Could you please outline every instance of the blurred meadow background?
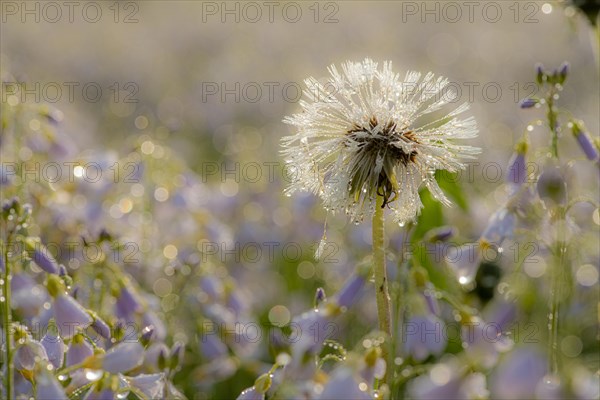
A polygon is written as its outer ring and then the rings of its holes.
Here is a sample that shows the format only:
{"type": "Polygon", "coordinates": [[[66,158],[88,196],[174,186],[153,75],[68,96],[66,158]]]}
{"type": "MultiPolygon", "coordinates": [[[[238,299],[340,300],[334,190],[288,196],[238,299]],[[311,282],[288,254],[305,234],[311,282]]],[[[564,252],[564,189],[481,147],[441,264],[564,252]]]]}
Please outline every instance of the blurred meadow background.
{"type": "MultiPolygon", "coordinates": [[[[155,344],[171,355],[177,343],[186,344],[180,361],[167,375],[179,392],[191,399],[233,399],[273,365],[278,353],[286,348],[280,337],[294,316],[312,308],[316,289],[321,286],[329,296],[339,290],[371,247],[371,223],[354,225],[344,216],[328,216],[317,197],[309,193],[284,196],[290,177],[280,153],[280,137],[294,133],[282,118],[298,111],[305,77],[326,80],[328,65],[371,58],[377,62],[391,60],[397,73],[415,70],[448,77],[458,94],[455,105],[467,101],[479,127],[479,136],[469,144],[483,148],[480,156],[454,184],[452,209],[433,205],[422,230],[447,225],[455,226],[455,242],[476,241],[492,215],[506,200],[507,165],[516,144],[527,130],[531,150],[547,146],[549,134],[535,119],[546,119],[543,110],[521,110],[520,101],[537,93],[535,63],[553,69],[568,61],[570,71],[558,102],[584,123],[593,138],[600,129],[598,35],[589,19],[570,2],[502,1],[491,7],[484,2],[395,2],[391,1],[287,2],[265,2],[126,1],[112,2],[77,2],[72,14],[58,1],[60,16],[45,2],[3,2],[1,32],[3,201],[16,196],[33,208],[26,236],[40,237],[60,264],[64,265],[82,294],[77,299],[96,311],[113,328],[119,319],[113,311],[124,287],[134,287],[145,310],[130,318],[153,318],[155,344]],[[60,164],[64,175],[55,183],[41,176],[22,176],[20,168],[41,170],[52,161],[60,164]],[[88,260],[83,242],[98,242],[107,256],[88,260]],[[101,178],[83,180],[78,165],[100,165],[101,178]],[[327,217],[327,244],[320,260],[313,258],[327,217]],[[259,340],[232,328],[236,325],[259,329],[259,340]],[[114,242],[122,243],[120,257],[111,258],[115,248],[104,245],[114,242]],[[74,255],[65,251],[65,243],[76,243],[74,255]],[[14,82],[23,82],[27,91],[17,89],[14,82]],[[69,162],[75,179],[67,179],[69,162]]],[[[584,259],[573,262],[574,287],[586,293],[569,312],[580,314],[564,326],[562,349],[572,368],[585,368],[594,387],[598,376],[598,228],[600,221],[597,206],[584,205],[571,212],[574,223],[581,224],[584,259]]],[[[547,291],[541,287],[547,271],[541,254],[532,254],[543,266],[525,263],[520,273],[531,285],[514,289],[511,265],[526,248],[504,243],[504,258],[467,289],[447,284],[447,291],[456,290],[463,302],[481,311],[511,289],[519,296],[519,321],[538,324],[526,331],[543,352],[547,342],[547,291]]],[[[578,144],[565,126],[559,149],[568,158],[569,196],[599,199],[598,167],[579,154],[578,144]]],[[[377,325],[374,288],[368,285],[360,301],[338,321],[334,339],[351,349],[377,325]]],[[[402,273],[395,272],[404,231],[389,219],[386,229],[390,280],[401,282],[402,273]]],[[[14,288],[14,319],[48,321],[47,294],[19,309],[19,288],[14,288]]],[[[35,287],[45,284],[39,268],[23,262],[19,272],[33,274],[35,287]]],[[[425,266],[434,284],[446,285],[441,265],[425,266]]],[[[520,398],[496,388],[490,378],[488,398],[520,398]]],[[[150,374],[162,369],[144,363],[139,371],[150,374]]],[[[449,343],[448,354],[460,353],[460,343],[449,343]]]]}

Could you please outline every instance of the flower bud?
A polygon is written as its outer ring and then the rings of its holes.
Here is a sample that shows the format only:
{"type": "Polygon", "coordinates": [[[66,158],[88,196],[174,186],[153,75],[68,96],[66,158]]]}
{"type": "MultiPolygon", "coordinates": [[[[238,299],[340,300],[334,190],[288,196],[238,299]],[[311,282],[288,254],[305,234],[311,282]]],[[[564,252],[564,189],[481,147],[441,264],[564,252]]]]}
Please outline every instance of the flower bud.
{"type": "Polygon", "coordinates": [[[109,339],[111,336],[110,328],[107,323],[94,313],[92,313],[93,321],[91,325],[95,332],[105,339],[109,339]]]}
{"type": "Polygon", "coordinates": [[[41,340],[41,343],[44,347],[48,356],[48,359],[55,369],[61,368],[63,364],[64,356],[64,345],[62,339],[58,336],[58,332],[56,327],[53,321],[51,321],[51,325],[49,325],[47,332],[41,340]]]}
{"type": "Polygon", "coordinates": [[[169,367],[171,370],[175,370],[179,366],[182,364],[184,353],[184,344],[180,342],[177,342],[173,347],[170,354],[169,359],[169,367]]]}
{"type": "Polygon", "coordinates": [[[141,344],[145,347],[147,347],[149,343],[150,343],[154,336],[155,329],[153,325],[149,325],[144,328],[140,336],[140,340],[141,344]]]}
{"type": "Polygon", "coordinates": [[[536,80],[539,85],[540,85],[546,81],[547,77],[543,69],[543,65],[541,64],[537,64],[536,67],[536,80]]]}
{"type": "Polygon", "coordinates": [[[564,62],[558,71],[557,78],[557,83],[561,84],[562,85],[566,79],[569,69],[569,64],[566,62],[564,62]]]}
{"type": "Polygon", "coordinates": [[[40,242],[35,240],[31,238],[24,239],[25,246],[28,251],[33,252],[31,256],[33,261],[42,269],[48,273],[53,274],[59,274],[59,266],[57,262],[45,246],[43,246],[40,242]]]}
{"type": "Polygon", "coordinates": [[[571,123],[571,128],[572,132],[576,139],[580,147],[586,156],[589,161],[595,161],[599,158],[599,154],[598,150],[587,133],[581,127],[577,122],[573,121],[571,123]]]}
{"type": "Polygon", "coordinates": [[[521,101],[520,106],[523,109],[531,108],[538,104],[538,100],[536,99],[530,98],[526,98],[521,101]]]}
{"type": "Polygon", "coordinates": [[[82,334],[76,334],[73,338],[66,355],[66,365],[67,367],[78,364],[82,362],[86,359],[94,354],[92,346],[90,345],[82,334]]]}
{"type": "Polygon", "coordinates": [[[314,307],[316,308],[320,307],[318,306],[327,299],[326,296],[324,289],[322,287],[318,287],[315,294],[314,305],[314,307]]]}

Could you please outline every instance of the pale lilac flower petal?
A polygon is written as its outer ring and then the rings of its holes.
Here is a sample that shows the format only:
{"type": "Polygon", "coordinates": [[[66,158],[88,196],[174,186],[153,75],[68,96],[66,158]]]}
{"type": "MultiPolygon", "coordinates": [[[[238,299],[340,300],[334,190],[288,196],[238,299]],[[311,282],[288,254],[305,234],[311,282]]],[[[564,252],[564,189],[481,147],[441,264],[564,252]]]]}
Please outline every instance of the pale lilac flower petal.
{"type": "Polygon", "coordinates": [[[464,285],[471,283],[475,279],[481,259],[479,244],[475,243],[458,246],[453,246],[447,249],[445,256],[445,262],[455,273],[459,282],[464,285]]]}
{"type": "Polygon", "coordinates": [[[39,245],[36,245],[32,257],[33,261],[41,268],[48,273],[55,274],[59,274],[59,266],[57,262],[54,258],[44,246],[43,250],[39,245]]]}
{"type": "Polygon", "coordinates": [[[228,353],[227,347],[220,339],[216,334],[206,334],[201,336],[200,345],[201,354],[208,359],[215,359],[225,355],[228,353]]]}
{"type": "Polygon", "coordinates": [[[82,362],[87,358],[93,355],[93,347],[89,344],[87,340],[82,337],[75,337],[69,347],[67,351],[66,358],[66,365],[67,367],[78,364],[82,362]]]}
{"type": "Polygon", "coordinates": [[[125,342],[119,344],[112,348],[103,356],[102,363],[102,368],[107,372],[113,373],[126,372],[138,367],[143,361],[144,357],[144,348],[139,342],[125,342]]]}
{"type": "Polygon", "coordinates": [[[116,308],[115,313],[118,319],[123,319],[129,321],[131,316],[135,313],[142,311],[142,306],[140,302],[137,297],[129,287],[123,286],[117,298],[115,308],[116,308]]]}
{"type": "Polygon", "coordinates": [[[578,123],[572,121],[572,132],[576,139],[581,149],[585,154],[587,159],[591,161],[596,161],[599,157],[599,153],[598,149],[591,139],[588,133],[582,129],[578,123]]]}
{"type": "Polygon", "coordinates": [[[522,100],[520,104],[520,107],[524,109],[533,107],[539,102],[535,99],[529,98],[525,98],[527,99],[522,100]]]}
{"type": "Polygon", "coordinates": [[[490,377],[490,387],[493,398],[504,399],[530,399],[535,398],[535,391],[538,384],[546,374],[547,368],[547,364],[546,357],[536,349],[532,347],[523,346],[514,349],[502,362],[495,370],[490,377]]]}
{"type": "Polygon", "coordinates": [[[41,340],[41,342],[45,349],[48,356],[49,362],[53,365],[55,369],[61,368],[63,364],[64,358],[64,344],[61,338],[49,332],[47,332],[41,340]]]}
{"type": "Polygon", "coordinates": [[[48,361],[48,356],[44,347],[40,342],[33,340],[28,340],[27,342],[17,347],[17,348],[13,356],[13,361],[14,365],[17,370],[33,370],[33,369],[38,361],[43,360],[48,361]]]}
{"type": "Polygon", "coordinates": [[[67,400],[67,397],[63,389],[53,375],[43,370],[39,375],[36,376],[36,399],[41,400],[67,400]]]}
{"type": "Polygon", "coordinates": [[[143,313],[142,318],[142,323],[144,327],[151,326],[154,328],[153,340],[161,341],[165,339],[167,331],[165,325],[161,319],[156,315],[156,313],[150,310],[148,310],[143,313]]]}
{"type": "Polygon", "coordinates": [[[358,382],[351,369],[345,366],[342,366],[335,369],[332,373],[330,379],[325,386],[322,393],[318,397],[319,400],[349,399],[358,400],[371,400],[372,398],[368,393],[360,390],[358,382]]]}
{"type": "Polygon", "coordinates": [[[366,278],[359,274],[355,274],[349,279],[333,298],[333,301],[337,303],[341,307],[350,308],[359,296],[366,282],[366,278]]]}
{"type": "Polygon", "coordinates": [[[143,393],[150,399],[161,399],[165,397],[163,396],[165,385],[165,377],[164,373],[160,373],[156,374],[141,374],[134,377],[127,377],[126,380],[130,386],[132,386],[138,389],[143,393]]]}
{"type": "Polygon", "coordinates": [[[516,223],[516,218],[514,214],[506,208],[501,208],[494,213],[489,219],[488,224],[481,236],[481,239],[493,244],[500,246],[505,239],[513,237],[516,223]]]}
{"type": "Polygon", "coordinates": [[[424,361],[431,355],[438,356],[443,352],[447,344],[447,336],[443,333],[444,325],[440,319],[433,315],[418,315],[412,317],[404,324],[403,329],[404,353],[418,362],[424,361]]]}
{"type": "Polygon", "coordinates": [[[254,388],[254,386],[251,386],[253,387],[248,388],[241,392],[241,393],[237,398],[236,400],[263,400],[266,398],[265,397],[264,393],[261,393],[254,388]]]}
{"type": "Polygon", "coordinates": [[[95,316],[91,326],[94,330],[98,334],[105,339],[110,339],[111,335],[111,333],[110,328],[106,322],[97,316],[95,316]]]}
{"type": "Polygon", "coordinates": [[[76,331],[84,329],[93,322],[91,317],[88,313],[75,299],[68,295],[60,294],[54,298],[53,306],[54,316],[62,338],[70,338],[74,335],[76,331]]]}
{"type": "Polygon", "coordinates": [[[525,158],[525,154],[522,152],[515,152],[509,162],[507,182],[513,186],[518,187],[525,183],[527,179],[527,167],[525,158]]]}

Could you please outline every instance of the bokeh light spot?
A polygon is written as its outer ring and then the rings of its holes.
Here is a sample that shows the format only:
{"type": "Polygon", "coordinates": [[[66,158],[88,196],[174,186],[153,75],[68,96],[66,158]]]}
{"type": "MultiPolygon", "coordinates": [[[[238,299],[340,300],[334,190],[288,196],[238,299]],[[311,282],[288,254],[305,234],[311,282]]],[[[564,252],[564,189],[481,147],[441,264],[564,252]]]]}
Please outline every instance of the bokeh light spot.
{"type": "Polygon", "coordinates": [[[158,278],[153,285],[153,290],[156,295],[160,297],[163,297],[169,295],[172,291],[172,285],[170,281],[164,278],[158,278]]]}
{"type": "Polygon", "coordinates": [[[297,271],[298,276],[299,276],[303,279],[309,279],[313,277],[315,273],[315,267],[313,263],[309,261],[304,260],[298,264],[297,271]]]}
{"type": "Polygon", "coordinates": [[[173,259],[177,257],[178,251],[177,247],[171,244],[169,244],[165,246],[163,250],[163,254],[166,258],[171,259],[173,259]]]}
{"type": "Polygon", "coordinates": [[[583,348],[582,340],[578,337],[573,335],[569,335],[562,339],[561,344],[561,349],[563,353],[568,357],[575,357],[579,356],[583,348]]]}
{"type": "Polygon", "coordinates": [[[158,187],[160,188],[155,189],[154,196],[157,201],[162,202],[166,201],[169,197],[169,193],[167,189],[163,187],[158,187]]]}
{"type": "Polygon", "coordinates": [[[589,287],[597,284],[599,279],[599,273],[597,268],[591,264],[586,264],[579,267],[576,273],[576,280],[580,285],[589,287]]]}
{"type": "Polygon", "coordinates": [[[281,327],[286,325],[290,322],[291,316],[290,312],[286,306],[280,305],[276,305],[269,310],[268,317],[270,322],[275,326],[281,327]]]}

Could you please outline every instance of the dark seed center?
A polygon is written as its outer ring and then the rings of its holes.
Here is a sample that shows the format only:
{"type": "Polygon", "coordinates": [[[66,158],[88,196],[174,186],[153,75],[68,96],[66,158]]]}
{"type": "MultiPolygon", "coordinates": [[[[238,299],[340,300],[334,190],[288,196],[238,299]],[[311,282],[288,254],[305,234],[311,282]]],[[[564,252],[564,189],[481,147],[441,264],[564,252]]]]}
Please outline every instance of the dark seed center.
{"type": "MultiPolygon", "coordinates": [[[[392,121],[385,125],[378,137],[366,137],[359,133],[370,133],[377,127],[378,123],[377,118],[373,117],[369,120],[368,127],[356,125],[351,129],[347,133],[350,142],[358,143],[360,147],[359,152],[371,154],[375,157],[379,154],[384,154],[384,163],[390,163],[393,165],[402,164],[406,167],[409,162],[414,162],[418,152],[414,151],[406,152],[402,149],[392,144],[401,137],[417,143],[416,137],[412,131],[403,131],[397,130],[396,124],[392,121]]],[[[383,207],[397,197],[397,184],[394,177],[389,177],[384,167],[378,178],[377,194],[384,198],[383,207]],[[389,199],[393,196],[392,200],[389,199]]],[[[360,190],[360,187],[353,188],[353,190],[360,190]]]]}

